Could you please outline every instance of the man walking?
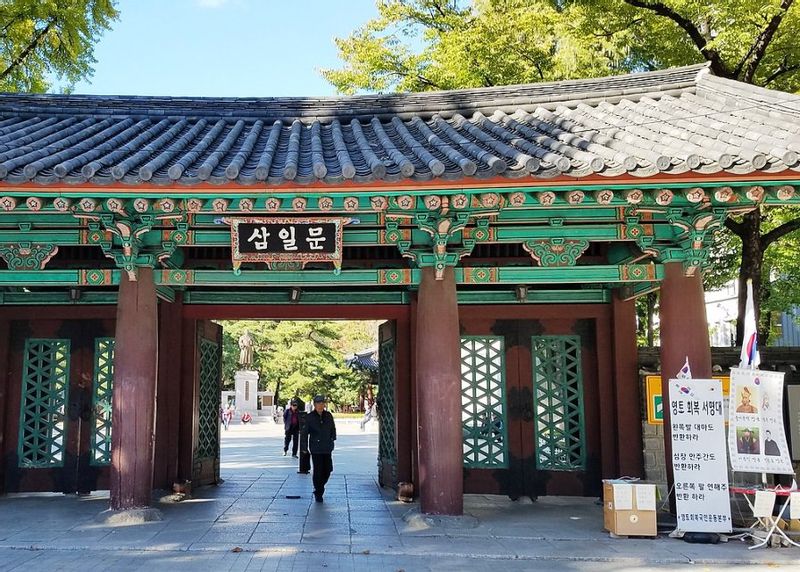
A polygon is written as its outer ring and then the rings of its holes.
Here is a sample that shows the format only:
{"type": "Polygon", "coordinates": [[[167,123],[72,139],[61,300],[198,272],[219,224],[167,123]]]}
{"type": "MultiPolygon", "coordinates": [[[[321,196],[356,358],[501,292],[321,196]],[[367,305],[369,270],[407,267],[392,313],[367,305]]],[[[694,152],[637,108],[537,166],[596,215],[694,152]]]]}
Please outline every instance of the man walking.
{"type": "Polygon", "coordinates": [[[314,409],[307,415],[306,424],[309,440],[309,450],[311,454],[313,467],[313,474],[314,494],[316,502],[323,502],[323,496],[326,484],[333,470],[332,455],[336,438],[336,429],[332,414],[326,410],[326,401],[324,396],[318,395],[313,398],[314,409]]]}
{"type": "Polygon", "coordinates": [[[290,403],[290,407],[285,410],[283,415],[284,423],[285,436],[283,454],[287,455],[290,441],[292,443],[292,456],[297,459],[300,424],[300,418],[298,408],[298,402],[297,398],[293,398],[290,403]]]}

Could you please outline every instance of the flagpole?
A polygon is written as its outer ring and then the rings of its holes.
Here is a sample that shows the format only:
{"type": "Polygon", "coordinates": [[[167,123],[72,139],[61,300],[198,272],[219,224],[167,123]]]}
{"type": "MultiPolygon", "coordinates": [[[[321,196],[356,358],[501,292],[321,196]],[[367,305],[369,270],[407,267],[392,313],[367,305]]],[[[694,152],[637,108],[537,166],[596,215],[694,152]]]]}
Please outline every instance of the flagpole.
{"type": "MultiPolygon", "coordinates": [[[[757,325],[755,317],[755,310],[753,296],[752,278],[746,281],[746,304],[744,330],[743,334],[740,367],[745,367],[753,371],[757,370],[760,360],[757,344],[757,325]]],[[[761,472],[762,488],[768,488],[767,476],[767,472],[761,472]]]]}

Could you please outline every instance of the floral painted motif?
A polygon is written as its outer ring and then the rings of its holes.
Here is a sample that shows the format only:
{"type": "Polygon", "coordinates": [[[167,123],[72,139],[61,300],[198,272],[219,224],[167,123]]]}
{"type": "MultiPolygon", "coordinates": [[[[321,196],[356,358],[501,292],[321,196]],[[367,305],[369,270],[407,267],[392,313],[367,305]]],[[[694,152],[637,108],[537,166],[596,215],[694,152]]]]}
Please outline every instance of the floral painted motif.
{"type": "Polygon", "coordinates": [[[133,205],[135,211],[141,213],[147,212],[150,208],[150,200],[142,198],[138,198],[134,200],[133,205]]]}
{"type": "Polygon", "coordinates": [[[556,199],[555,193],[551,191],[546,191],[538,194],[538,198],[539,202],[542,206],[550,206],[554,204],[556,199]]]}
{"type": "Polygon", "coordinates": [[[589,243],[587,240],[557,238],[549,239],[526,241],[523,245],[524,249],[530,253],[533,259],[537,261],[541,267],[553,267],[574,266],[581,255],[588,249],[589,243]]]}
{"type": "Polygon", "coordinates": [[[201,211],[203,206],[203,200],[195,198],[191,198],[186,201],[186,207],[189,213],[197,213],[201,211]]]}
{"type": "Polygon", "coordinates": [[[39,198],[35,197],[29,197],[26,202],[27,207],[32,211],[40,211],[43,207],[43,200],[39,198]]]}
{"type": "Polygon", "coordinates": [[[302,212],[306,210],[307,204],[307,199],[303,197],[297,197],[292,200],[292,209],[296,212],[302,212]]]}
{"type": "Polygon", "coordinates": [[[656,192],[655,197],[656,203],[662,206],[670,205],[675,194],[671,190],[667,189],[661,189],[656,192]]]}
{"type": "Polygon", "coordinates": [[[373,210],[378,212],[386,210],[388,207],[388,199],[384,196],[375,196],[370,198],[370,203],[373,210]]]}
{"type": "Polygon", "coordinates": [[[428,210],[436,210],[442,206],[442,198],[437,195],[429,195],[424,197],[423,202],[428,210]]]}
{"type": "Polygon", "coordinates": [[[584,200],[585,196],[585,192],[578,190],[567,192],[566,197],[568,204],[575,205],[581,204],[584,200]]]}
{"type": "Polygon", "coordinates": [[[221,198],[217,198],[212,201],[212,207],[213,211],[218,213],[227,211],[229,206],[229,200],[221,198]]]}
{"type": "Polygon", "coordinates": [[[51,244],[38,244],[22,243],[18,244],[4,245],[0,246],[0,256],[6,261],[9,270],[36,270],[44,269],[47,263],[58,251],[58,246],[51,244]]]}
{"type": "Polygon", "coordinates": [[[359,199],[356,197],[347,197],[344,201],[344,207],[345,211],[352,212],[358,210],[359,206],[359,199]]]}
{"type": "Polygon", "coordinates": [[[626,201],[630,204],[637,204],[641,203],[644,197],[643,191],[639,189],[633,189],[626,192],[625,195],[626,201]]]}

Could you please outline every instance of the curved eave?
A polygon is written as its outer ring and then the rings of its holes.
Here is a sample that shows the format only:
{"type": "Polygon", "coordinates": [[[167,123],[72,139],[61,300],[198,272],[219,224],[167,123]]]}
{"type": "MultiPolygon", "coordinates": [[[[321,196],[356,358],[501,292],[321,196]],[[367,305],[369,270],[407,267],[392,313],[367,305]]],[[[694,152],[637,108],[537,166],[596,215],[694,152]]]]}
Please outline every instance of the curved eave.
{"type": "Polygon", "coordinates": [[[278,196],[341,194],[346,193],[361,194],[425,193],[438,192],[444,194],[466,191],[522,189],[536,191],[581,189],[586,190],[640,188],[679,188],[691,186],[745,186],[755,184],[800,184],[800,172],[796,169],[786,169],[776,172],[762,171],[742,174],[727,172],[712,172],[708,173],[688,172],[673,174],[660,173],[649,177],[638,177],[628,173],[612,176],[597,174],[580,178],[562,175],[546,179],[531,177],[511,179],[507,177],[463,178],[447,181],[438,180],[420,181],[375,181],[365,185],[347,180],[335,186],[319,182],[306,185],[285,183],[278,185],[246,185],[236,184],[214,185],[206,182],[202,184],[161,186],[148,185],[99,185],[88,182],[66,186],[58,182],[43,184],[28,182],[15,184],[0,180],[4,195],[17,196],[123,195],[150,197],[162,197],[248,195],[260,192],[278,196]]]}

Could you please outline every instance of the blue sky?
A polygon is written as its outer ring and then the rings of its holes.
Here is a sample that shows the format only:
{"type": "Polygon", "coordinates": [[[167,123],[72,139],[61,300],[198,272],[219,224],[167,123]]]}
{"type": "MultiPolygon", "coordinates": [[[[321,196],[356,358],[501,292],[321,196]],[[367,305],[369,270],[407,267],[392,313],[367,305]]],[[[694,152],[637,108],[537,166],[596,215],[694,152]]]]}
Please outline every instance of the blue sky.
{"type": "Polygon", "coordinates": [[[320,76],[319,68],[339,66],[333,38],[347,35],[357,27],[376,15],[374,0],[119,0],[120,20],[101,39],[95,48],[96,65],[93,77],[76,85],[74,93],[133,95],[256,96],[315,95],[333,95],[336,91],[320,76]]]}

